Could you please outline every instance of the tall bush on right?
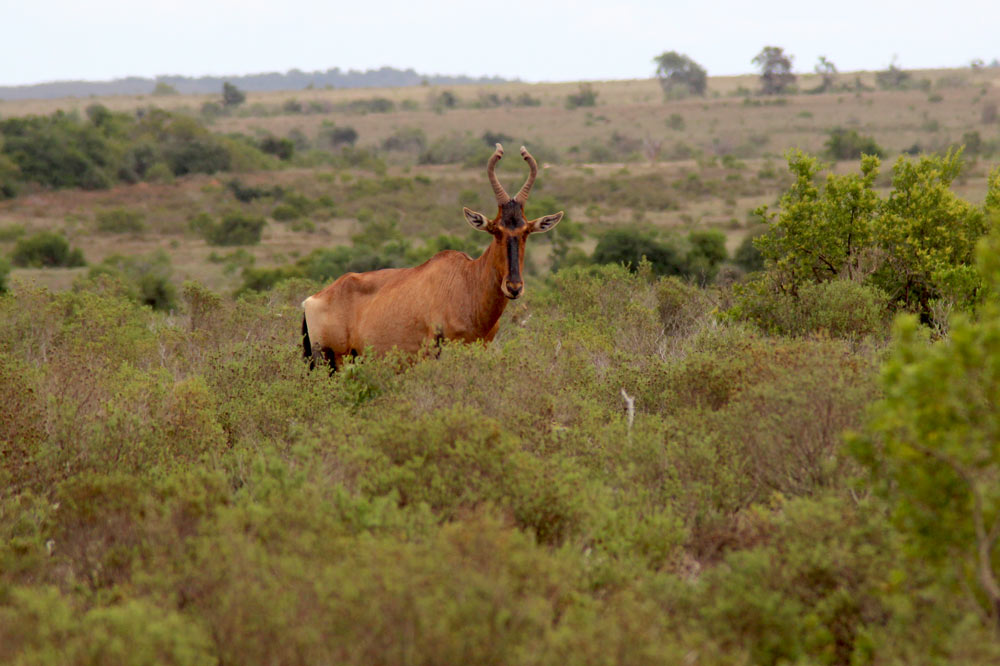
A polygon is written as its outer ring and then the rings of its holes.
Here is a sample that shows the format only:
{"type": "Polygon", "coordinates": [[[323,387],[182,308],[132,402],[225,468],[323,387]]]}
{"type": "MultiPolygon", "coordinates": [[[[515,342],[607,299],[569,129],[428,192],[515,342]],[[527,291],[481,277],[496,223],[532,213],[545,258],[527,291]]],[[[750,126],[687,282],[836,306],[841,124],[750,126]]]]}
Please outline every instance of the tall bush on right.
{"type": "Polygon", "coordinates": [[[882,495],[889,500],[897,526],[910,538],[915,556],[936,566],[956,590],[974,590],[971,596],[1000,639],[1000,483],[1000,346],[1000,235],[994,233],[981,247],[980,269],[992,292],[975,318],[961,313],[952,318],[948,338],[930,344],[913,316],[902,318],[897,325],[897,345],[883,372],[884,399],[876,404],[865,432],[851,440],[852,453],[869,468],[882,495]]]}
{"type": "Polygon", "coordinates": [[[770,215],[766,206],[756,211],[768,225],[768,231],[753,241],[765,259],[766,272],[742,290],[742,303],[779,293],[798,298],[804,286],[835,280],[850,280],[882,292],[892,308],[918,314],[926,322],[939,323],[949,309],[973,307],[981,298],[984,286],[973,266],[974,245],[989,230],[989,211],[1000,208],[1000,169],[991,176],[986,205],[979,208],[959,198],[950,187],[962,169],[961,152],[950,152],[943,156],[925,156],[916,161],[900,158],[893,167],[892,190],[884,200],[874,189],[880,163],[876,156],[862,155],[860,174],[828,175],[824,183],[818,183],[819,161],[796,151],[789,155],[789,168],[796,180],[780,200],[780,213],[770,215]]]}

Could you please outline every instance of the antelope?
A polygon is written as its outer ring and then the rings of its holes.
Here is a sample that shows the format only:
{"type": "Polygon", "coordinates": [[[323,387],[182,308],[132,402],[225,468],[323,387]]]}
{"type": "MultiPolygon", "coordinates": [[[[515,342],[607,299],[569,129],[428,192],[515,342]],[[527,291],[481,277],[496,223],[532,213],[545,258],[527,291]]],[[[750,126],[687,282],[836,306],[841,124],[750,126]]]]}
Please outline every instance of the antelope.
{"type": "Polygon", "coordinates": [[[470,226],[494,236],[489,245],[477,260],[460,251],[444,250],[417,267],[384,269],[360,273],[347,273],[303,302],[303,354],[313,368],[320,354],[330,363],[332,372],[342,365],[344,356],[354,357],[370,349],[376,356],[395,348],[411,356],[443,340],[492,342],[507,304],[524,293],[523,270],[525,244],[529,234],[551,230],[563,218],[563,211],[530,220],[524,218],[524,208],[538,171],[537,162],[522,145],[520,152],[530,169],[527,180],[514,198],[509,196],[495,175],[495,165],[503,156],[503,146],[498,143],[487,164],[487,173],[499,209],[493,220],[464,206],[463,213],[470,226]]]}

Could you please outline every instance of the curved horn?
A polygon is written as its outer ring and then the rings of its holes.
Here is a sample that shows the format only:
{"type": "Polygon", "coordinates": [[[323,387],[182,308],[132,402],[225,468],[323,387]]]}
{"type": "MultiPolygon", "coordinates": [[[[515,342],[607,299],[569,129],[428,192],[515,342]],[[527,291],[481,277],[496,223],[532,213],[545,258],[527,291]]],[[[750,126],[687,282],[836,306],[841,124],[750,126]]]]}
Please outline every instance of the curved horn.
{"type": "Polygon", "coordinates": [[[495,166],[497,161],[503,157],[503,149],[501,144],[497,142],[495,151],[489,159],[487,167],[487,173],[495,194],[498,204],[503,205],[510,201],[510,197],[506,192],[495,175],[495,166]]]}
{"type": "Polygon", "coordinates": [[[523,206],[526,202],[538,172],[538,164],[523,145],[520,149],[521,155],[528,164],[530,168],[530,173],[527,180],[515,198],[523,206]]]}

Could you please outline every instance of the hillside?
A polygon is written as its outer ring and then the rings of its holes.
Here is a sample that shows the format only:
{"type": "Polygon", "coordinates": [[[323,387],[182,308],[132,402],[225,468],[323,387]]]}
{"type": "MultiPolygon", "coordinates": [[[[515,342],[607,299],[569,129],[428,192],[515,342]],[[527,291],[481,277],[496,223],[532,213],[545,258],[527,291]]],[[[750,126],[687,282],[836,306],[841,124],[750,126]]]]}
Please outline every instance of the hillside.
{"type": "Polygon", "coordinates": [[[356,88],[413,86],[430,84],[449,85],[490,84],[506,82],[498,77],[482,77],[431,75],[420,74],[412,69],[401,70],[389,67],[383,67],[377,70],[358,71],[354,70],[343,71],[338,68],[312,72],[293,70],[283,73],[276,72],[245,75],[188,77],[176,75],[166,75],[153,78],[131,77],[109,81],[60,81],[21,86],[0,86],[0,100],[50,99],[68,97],[83,97],[151,94],[159,83],[171,86],[178,94],[210,94],[221,90],[224,82],[232,83],[242,89],[255,92],[300,90],[308,88],[356,88]]]}

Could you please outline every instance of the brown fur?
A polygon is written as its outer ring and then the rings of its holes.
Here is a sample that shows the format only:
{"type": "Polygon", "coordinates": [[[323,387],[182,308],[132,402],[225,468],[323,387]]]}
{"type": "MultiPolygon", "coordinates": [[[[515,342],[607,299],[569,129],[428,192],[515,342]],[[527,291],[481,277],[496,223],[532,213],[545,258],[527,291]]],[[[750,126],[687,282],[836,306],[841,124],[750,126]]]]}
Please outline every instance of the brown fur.
{"type": "MultiPolygon", "coordinates": [[[[499,188],[497,216],[492,220],[465,208],[466,218],[475,228],[491,233],[493,240],[480,257],[474,260],[464,253],[448,250],[439,253],[423,264],[413,268],[386,269],[362,273],[348,273],[302,303],[305,313],[305,333],[314,358],[321,352],[332,356],[334,368],[339,367],[344,356],[372,351],[380,355],[394,348],[414,355],[434,340],[491,341],[497,333],[500,318],[509,299],[518,298],[524,289],[522,280],[525,242],[529,233],[551,229],[562,218],[563,212],[529,221],[523,220],[523,201],[513,201],[499,188]]],[[[503,151],[499,145],[488,167],[488,174],[503,151]]]]}

